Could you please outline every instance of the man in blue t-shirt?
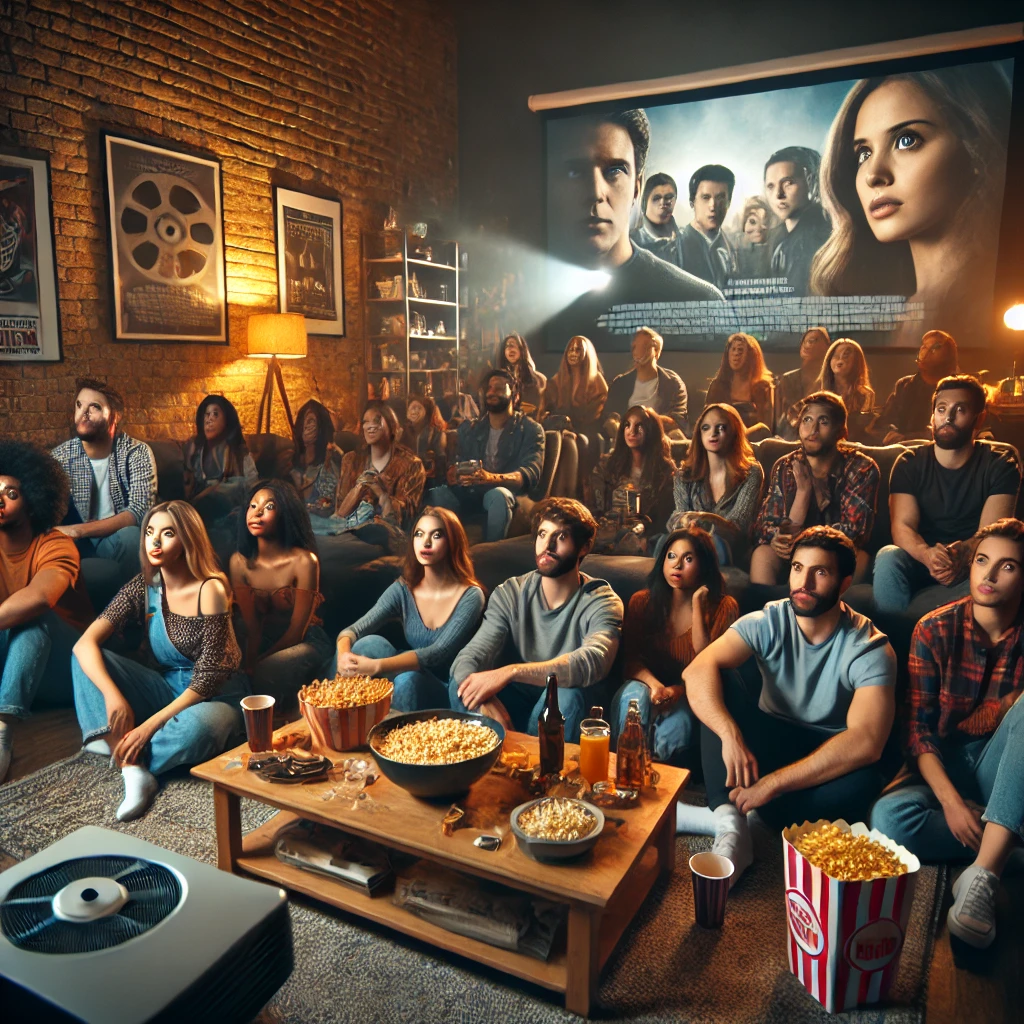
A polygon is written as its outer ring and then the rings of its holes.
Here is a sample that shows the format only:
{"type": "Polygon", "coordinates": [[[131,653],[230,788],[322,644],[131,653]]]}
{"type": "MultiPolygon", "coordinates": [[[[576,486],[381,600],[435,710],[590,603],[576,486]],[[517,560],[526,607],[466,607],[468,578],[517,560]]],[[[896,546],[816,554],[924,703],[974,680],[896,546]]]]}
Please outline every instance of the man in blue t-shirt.
{"type": "Polygon", "coordinates": [[[866,819],[886,780],[880,762],[893,725],[896,659],[888,640],[870,621],[839,600],[852,581],[857,555],[850,539],[834,528],[817,525],[802,532],[793,543],[788,599],[768,603],[763,610],[742,617],[696,657],[683,673],[687,700],[702,724],[702,762],[715,833],[714,851],[730,858],[735,864],[733,883],[753,859],[746,814],[757,809],[765,822],[777,829],[808,820],[845,818],[850,823],[866,819]],[[737,673],[725,671],[738,668],[754,655],[762,678],[759,700],[749,693],[737,673]]]}

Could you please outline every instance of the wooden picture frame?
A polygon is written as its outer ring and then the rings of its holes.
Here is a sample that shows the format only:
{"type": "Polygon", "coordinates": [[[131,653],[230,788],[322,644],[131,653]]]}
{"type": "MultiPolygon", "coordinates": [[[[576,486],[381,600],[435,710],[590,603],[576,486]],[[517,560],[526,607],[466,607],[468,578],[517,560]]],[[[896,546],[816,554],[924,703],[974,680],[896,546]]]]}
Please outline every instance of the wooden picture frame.
{"type": "Polygon", "coordinates": [[[274,186],[275,242],[278,283],[278,307],[280,312],[301,313],[306,319],[307,332],[314,335],[345,336],[343,236],[343,214],[340,200],[316,196],[274,186]]]}
{"type": "Polygon", "coordinates": [[[61,334],[52,211],[49,158],[47,154],[29,150],[1,148],[0,153],[0,363],[19,362],[58,362],[62,360],[61,334]]]}
{"type": "Polygon", "coordinates": [[[103,132],[101,136],[108,221],[114,337],[120,341],[228,344],[228,334],[221,170],[220,161],[210,156],[171,149],[157,143],[103,132]]]}

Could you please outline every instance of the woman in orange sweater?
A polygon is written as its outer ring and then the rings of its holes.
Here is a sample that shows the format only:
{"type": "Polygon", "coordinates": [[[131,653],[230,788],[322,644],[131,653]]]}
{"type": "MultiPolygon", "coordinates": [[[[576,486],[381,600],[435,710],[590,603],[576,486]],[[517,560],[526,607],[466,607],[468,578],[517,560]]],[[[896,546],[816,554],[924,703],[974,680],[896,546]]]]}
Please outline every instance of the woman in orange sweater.
{"type": "Polygon", "coordinates": [[[614,697],[613,722],[616,739],[624,727],[630,699],[638,699],[645,730],[653,720],[652,758],[662,762],[680,761],[699,741],[699,729],[686,699],[681,673],[694,657],[738,619],[739,609],[735,599],[725,594],[725,585],[711,536],[700,527],[692,526],[672,531],[662,547],[647,581],[649,587],[632,595],[623,625],[624,673],[627,680],[614,697]]]}

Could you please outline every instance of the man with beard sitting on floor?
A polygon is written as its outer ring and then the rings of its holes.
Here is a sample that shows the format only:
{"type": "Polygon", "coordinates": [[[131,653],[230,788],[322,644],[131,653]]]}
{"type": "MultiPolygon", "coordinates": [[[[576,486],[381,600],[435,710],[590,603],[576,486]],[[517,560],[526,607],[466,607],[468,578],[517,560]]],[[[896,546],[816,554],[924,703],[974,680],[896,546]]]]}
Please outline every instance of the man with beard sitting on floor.
{"type": "Polygon", "coordinates": [[[839,600],[851,584],[856,564],[855,548],[848,537],[832,527],[816,526],[803,531],[793,543],[788,599],[769,602],[762,610],[741,617],[692,661],[683,673],[687,700],[702,725],[701,751],[709,808],[682,808],[676,813],[679,831],[715,833],[714,851],[735,863],[732,885],[754,859],[747,814],[755,809],[766,824],[779,830],[795,822],[843,819],[864,822],[888,777],[880,764],[893,725],[896,659],[888,640],[868,619],[839,600]],[[762,682],[758,698],[735,671],[752,656],[756,658],[762,682]]]}
{"type": "Polygon", "coordinates": [[[580,573],[579,565],[591,547],[598,527],[587,507],[572,499],[557,497],[541,501],[533,510],[536,570],[503,582],[491,594],[481,627],[453,663],[449,691],[452,709],[490,714],[509,728],[537,735],[547,676],[553,672],[558,678],[559,707],[565,719],[565,739],[578,743],[581,722],[596,699],[592,688],[609,673],[619,646],[623,613],[623,603],[607,582],[580,573]],[[499,665],[508,649],[513,650],[512,661],[499,665]]]}

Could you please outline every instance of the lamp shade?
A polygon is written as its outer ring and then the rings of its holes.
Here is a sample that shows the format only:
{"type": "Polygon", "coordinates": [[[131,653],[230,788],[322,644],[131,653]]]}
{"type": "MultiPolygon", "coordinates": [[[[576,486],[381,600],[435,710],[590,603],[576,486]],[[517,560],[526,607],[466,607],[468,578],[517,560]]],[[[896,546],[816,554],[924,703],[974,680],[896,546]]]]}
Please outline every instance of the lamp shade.
{"type": "Polygon", "coordinates": [[[304,315],[296,313],[252,314],[248,320],[248,356],[259,358],[269,358],[275,356],[279,358],[301,358],[307,356],[307,334],[304,315]]]}

